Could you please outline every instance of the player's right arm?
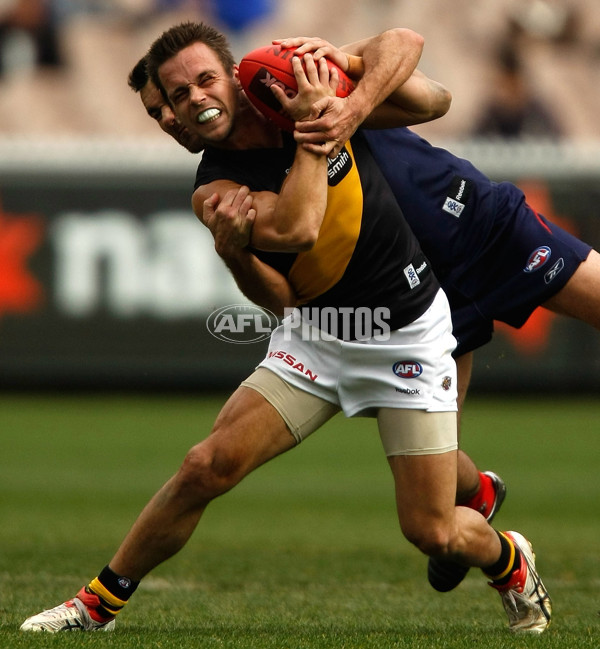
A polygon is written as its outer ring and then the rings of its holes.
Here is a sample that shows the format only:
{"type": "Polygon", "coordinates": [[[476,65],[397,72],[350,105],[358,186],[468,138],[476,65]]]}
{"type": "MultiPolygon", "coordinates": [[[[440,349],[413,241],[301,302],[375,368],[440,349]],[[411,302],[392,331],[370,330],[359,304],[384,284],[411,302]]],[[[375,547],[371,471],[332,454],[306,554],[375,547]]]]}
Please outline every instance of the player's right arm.
{"type": "Polygon", "coordinates": [[[213,236],[216,251],[223,260],[232,274],[239,288],[245,296],[258,305],[267,308],[278,315],[283,315],[286,308],[296,306],[296,295],[287,279],[275,269],[263,262],[247,248],[256,214],[252,204],[252,198],[247,187],[242,187],[238,190],[229,190],[221,201],[218,194],[214,194],[204,201],[202,220],[213,236]]]}
{"type": "MultiPolygon", "coordinates": [[[[267,191],[250,192],[252,206],[256,213],[250,236],[249,243],[253,248],[266,251],[287,252],[300,252],[311,249],[317,240],[327,205],[327,158],[322,153],[315,154],[297,146],[294,161],[279,193],[267,191]]],[[[192,196],[192,206],[197,217],[204,223],[203,216],[204,202],[214,194],[223,197],[230,191],[238,191],[242,186],[230,180],[220,179],[198,187],[192,196]]]]}

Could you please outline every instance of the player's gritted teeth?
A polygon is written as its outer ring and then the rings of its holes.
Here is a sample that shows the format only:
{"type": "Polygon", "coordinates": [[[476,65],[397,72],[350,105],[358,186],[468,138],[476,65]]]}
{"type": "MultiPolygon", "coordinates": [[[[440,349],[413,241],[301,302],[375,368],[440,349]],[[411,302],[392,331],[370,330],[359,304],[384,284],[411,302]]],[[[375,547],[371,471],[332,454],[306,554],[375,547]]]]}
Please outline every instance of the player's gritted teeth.
{"type": "Polygon", "coordinates": [[[205,110],[198,114],[196,118],[198,123],[203,124],[211,122],[215,120],[222,112],[218,109],[214,108],[210,108],[205,110]]]}

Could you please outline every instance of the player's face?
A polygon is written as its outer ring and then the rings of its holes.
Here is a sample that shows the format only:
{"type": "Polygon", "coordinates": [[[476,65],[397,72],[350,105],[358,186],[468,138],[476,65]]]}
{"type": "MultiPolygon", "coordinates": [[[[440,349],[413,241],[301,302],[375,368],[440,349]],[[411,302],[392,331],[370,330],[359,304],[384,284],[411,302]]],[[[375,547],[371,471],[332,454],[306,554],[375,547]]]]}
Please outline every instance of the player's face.
{"type": "Polygon", "coordinates": [[[176,118],[172,108],[165,100],[160,91],[150,79],[140,92],[140,97],[148,115],[156,121],[162,130],[173,138],[192,153],[197,153],[201,151],[203,147],[202,143],[196,135],[190,133],[176,118]]]}
{"type": "Polygon", "coordinates": [[[178,120],[192,133],[197,135],[207,142],[217,142],[226,138],[231,131],[233,121],[238,104],[239,88],[237,80],[226,72],[217,56],[211,48],[202,43],[193,43],[160,66],[159,73],[161,81],[178,120]]]}

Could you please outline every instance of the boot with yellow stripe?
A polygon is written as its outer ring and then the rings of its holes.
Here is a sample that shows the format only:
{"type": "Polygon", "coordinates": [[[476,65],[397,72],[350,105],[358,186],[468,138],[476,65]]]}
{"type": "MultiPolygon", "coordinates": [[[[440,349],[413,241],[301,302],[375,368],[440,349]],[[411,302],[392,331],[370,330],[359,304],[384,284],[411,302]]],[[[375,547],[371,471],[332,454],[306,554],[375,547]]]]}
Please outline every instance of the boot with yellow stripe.
{"type": "MultiPolygon", "coordinates": [[[[50,609],[28,618],[19,628],[23,631],[45,632],[54,633],[65,631],[113,631],[115,624],[115,608],[113,602],[107,602],[84,586],[79,592],[76,597],[50,609]]],[[[117,609],[121,609],[125,602],[121,602],[117,609]]]]}

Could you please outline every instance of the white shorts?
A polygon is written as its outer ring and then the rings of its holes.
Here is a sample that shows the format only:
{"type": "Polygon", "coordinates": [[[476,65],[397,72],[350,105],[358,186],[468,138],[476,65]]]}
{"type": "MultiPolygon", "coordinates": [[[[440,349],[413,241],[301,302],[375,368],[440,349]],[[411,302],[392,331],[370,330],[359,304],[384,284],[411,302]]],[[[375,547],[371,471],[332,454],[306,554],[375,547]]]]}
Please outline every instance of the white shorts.
{"type": "Polygon", "coordinates": [[[286,327],[286,320],[272,332],[267,356],[258,366],[268,369],[292,385],[341,408],[346,416],[375,416],[380,408],[423,410],[427,412],[453,412],[457,411],[456,368],[451,354],[457,344],[453,336],[448,300],[441,289],[429,309],[416,321],[398,330],[392,331],[387,340],[379,341],[375,340],[346,342],[338,339],[326,340],[302,340],[303,329],[286,327]]]}

